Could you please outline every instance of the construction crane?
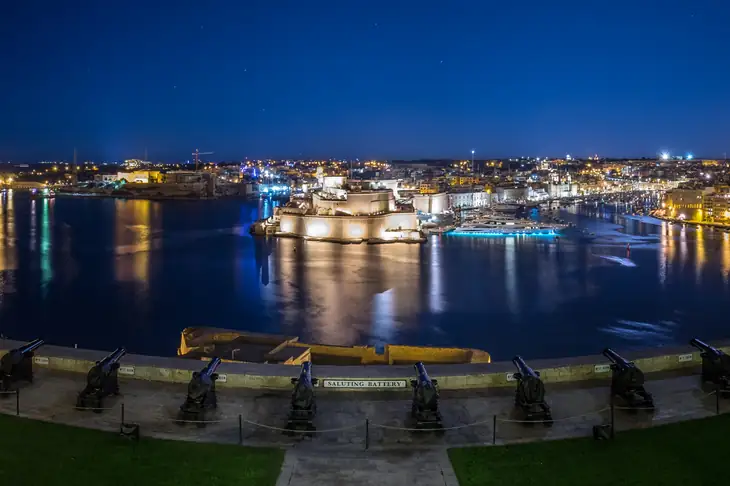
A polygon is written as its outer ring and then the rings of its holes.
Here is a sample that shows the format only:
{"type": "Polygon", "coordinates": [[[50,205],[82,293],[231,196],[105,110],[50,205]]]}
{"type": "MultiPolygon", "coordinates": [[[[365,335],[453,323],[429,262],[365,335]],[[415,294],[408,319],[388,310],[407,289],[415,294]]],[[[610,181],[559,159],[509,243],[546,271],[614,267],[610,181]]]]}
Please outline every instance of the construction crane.
{"type": "Polygon", "coordinates": [[[196,173],[198,169],[199,157],[201,155],[207,155],[215,153],[213,152],[201,152],[197,149],[191,154],[194,155],[195,165],[195,169],[196,173]]]}

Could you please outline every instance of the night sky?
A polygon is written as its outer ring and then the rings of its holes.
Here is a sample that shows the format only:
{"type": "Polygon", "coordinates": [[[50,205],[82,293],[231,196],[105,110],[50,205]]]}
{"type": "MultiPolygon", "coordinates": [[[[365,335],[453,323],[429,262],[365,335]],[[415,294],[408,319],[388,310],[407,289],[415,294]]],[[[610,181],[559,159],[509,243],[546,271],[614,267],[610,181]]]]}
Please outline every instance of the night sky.
{"type": "Polygon", "coordinates": [[[447,1],[365,0],[313,1],[249,0],[219,1],[5,0],[0,7],[0,160],[28,161],[71,158],[76,146],[81,160],[116,160],[142,156],[146,147],[151,160],[188,160],[193,149],[215,151],[214,160],[238,160],[248,157],[468,158],[474,148],[478,158],[557,155],[652,156],[663,150],[721,157],[730,147],[730,0],[597,0],[447,1]]]}

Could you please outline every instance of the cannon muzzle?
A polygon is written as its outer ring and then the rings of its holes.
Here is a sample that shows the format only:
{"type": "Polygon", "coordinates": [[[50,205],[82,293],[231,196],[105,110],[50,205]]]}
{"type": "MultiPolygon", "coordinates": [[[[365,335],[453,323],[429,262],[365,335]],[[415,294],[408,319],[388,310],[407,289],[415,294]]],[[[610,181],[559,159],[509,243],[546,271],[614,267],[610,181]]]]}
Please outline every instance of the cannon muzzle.
{"type": "Polygon", "coordinates": [[[610,348],[605,348],[602,354],[607,357],[612,363],[623,368],[629,367],[633,364],[624,358],[616,352],[610,348]]]}
{"type": "Polygon", "coordinates": [[[18,352],[24,355],[34,351],[43,345],[46,342],[42,339],[36,339],[16,349],[18,352]]]}
{"type": "Polygon", "coordinates": [[[97,362],[97,365],[103,367],[114,364],[118,363],[121,358],[125,355],[127,351],[124,347],[120,347],[101,360],[97,362]]]}
{"type": "Polygon", "coordinates": [[[292,384],[303,383],[306,385],[310,386],[317,383],[317,379],[312,377],[312,365],[310,361],[302,363],[300,374],[298,378],[292,378],[291,381],[292,384]]]}
{"type": "Polygon", "coordinates": [[[431,381],[430,377],[429,377],[425,367],[423,363],[422,362],[418,362],[414,364],[414,367],[417,373],[418,377],[418,382],[423,382],[430,383],[431,381]]]}
{"type": "Polygon", "coordinates": [[[528,377],[539,378],[539,372],[534,371],[533,369],[529,367],[521,356],[517,355],[512,360],[518,371],[521,377],[528,377]]]}
{"type": "Polygon", "coordinates": [[[691,345],[705,353],[715,356],[719,356],[723,354],[721,351],[706,343],[694,337],[689,343],[691,345]]]}
{"type": "Polygon", "coordinates": [[[221,359],[217,357],[213,357],[206,367],[201,370],[199,374],[206,377],[210,377],[214,374],[221,363],[221,359]]]}

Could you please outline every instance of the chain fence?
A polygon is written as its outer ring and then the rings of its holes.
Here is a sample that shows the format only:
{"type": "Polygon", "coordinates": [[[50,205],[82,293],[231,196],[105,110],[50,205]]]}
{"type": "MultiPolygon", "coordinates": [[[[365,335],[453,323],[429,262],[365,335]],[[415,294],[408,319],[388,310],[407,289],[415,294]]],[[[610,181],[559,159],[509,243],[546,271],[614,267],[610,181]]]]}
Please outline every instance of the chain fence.
{"type": "Polygon", "coordinates": [[[402,398],[391,401],[383,401],[344,412],[341,405],[327,405],[328,396],[317,396],[320,409],[311,425],[287,426],[289,407],[282,396],[278,411],[269,404],[244,410],[240,405],[221,401],[218,409],[207,411],[197,420],[180,415],[179,403],[152,407],[134,396],[110,397],[104,407],[75,407],[73,402],[54,401],[52,414],[39,403],[45,395],[38,391],[34,398],[32,388],[0,393],[0,413],[120,432],[127,436],[143,436],[245,445],[293,446],[297,447],[318,446],[344,448],[410,448],[442,446],[453,447],[473,445],[508,444],[540,440],[590,436],[595,433],[595,427],[606,427],[612,438],[616,432],[717,415],[730,412],[730,391],[714,390],[709,393],[700,389],[682,390],[686,398],[675,403],[670,395],[663,396],[655,408],[629,407],[607,397],[606,402],[581,413],[574,402],[571,407],[550,403],[552,415],[549,420],[527,420],[513,403],[501,398],[500,407],[476,406],[477,398],[468,407],[463,404],[464,398],[441,399],[442,420],[434,428],[419,427],[410,416],[410,401],[402,398]],[[573,409],[580,413],[566,413],[573,409]]]}

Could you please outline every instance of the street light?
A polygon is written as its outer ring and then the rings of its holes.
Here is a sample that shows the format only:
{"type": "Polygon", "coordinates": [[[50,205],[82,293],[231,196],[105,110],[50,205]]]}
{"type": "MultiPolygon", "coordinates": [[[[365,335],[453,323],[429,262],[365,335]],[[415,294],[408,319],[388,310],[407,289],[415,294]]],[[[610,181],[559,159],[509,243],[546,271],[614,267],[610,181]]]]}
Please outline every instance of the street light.
{"type": "Polygon", "coordinates": [[[471,151],[471,159],[472,165],[471,163],[472,173],[474,173],[475,172],[474,167],[474,157],[475,151],[473,148],[471,151]]]}

